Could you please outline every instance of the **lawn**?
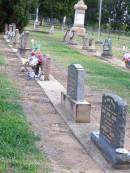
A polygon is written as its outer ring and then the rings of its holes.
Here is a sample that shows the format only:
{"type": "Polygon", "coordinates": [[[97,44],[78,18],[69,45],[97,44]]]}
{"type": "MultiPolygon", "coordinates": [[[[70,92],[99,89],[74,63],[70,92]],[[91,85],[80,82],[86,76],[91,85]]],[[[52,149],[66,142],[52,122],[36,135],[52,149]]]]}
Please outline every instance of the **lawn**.
{"type": "Polygon", "coordinates": [[[78,63],[82,65],[83,65],[87,74],[86,77],[86,84],[93,90],[100,90],[112,92],[112,93],[117,94],[126,100],[129,104],[130,106],[130,73],[124,71],[118,68],[116,68],[110,65],[105,63],[98,59],[89,55],[87,56],[84,55],[80,53],[76,50],[71,48],[64,43],[63,40],[63,33],[60,31],[56,31],[54,35],[32,32],[31,34],[31,38],[35,39],[41,46],[41,50],[45,53],[49,53],[52,58],[56,61],[60,63],[67,69],[67,66],[73,63],[78,63]]]}
{"type": "MultiPolygon", "coordinates": [[[[35,134],[31,132],[29,125],[26,120],[23,111],[22,107],[20,104],[20,98],[17,90],[13,84],[7,76],[3,74],[4,75],[0,74],[0,172],[4,173],[10,173],[8,172],[17,173],[37,173],[41,171],[41,170],[45,173],[50,173],[49,163],[47,160],[46,156],[40,152],[37,148],[35,144],[35,141],[39,138],[35,134]]],[[[0,55],[0,66],[5,64],[4,56],[0,55]]]]}

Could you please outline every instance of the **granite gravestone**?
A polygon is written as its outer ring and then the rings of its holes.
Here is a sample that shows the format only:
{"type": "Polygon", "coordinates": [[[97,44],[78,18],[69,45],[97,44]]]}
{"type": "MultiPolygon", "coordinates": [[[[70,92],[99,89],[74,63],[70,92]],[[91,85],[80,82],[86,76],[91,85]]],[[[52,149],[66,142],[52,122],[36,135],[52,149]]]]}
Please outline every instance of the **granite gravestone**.
{"type": "Polygon", "coordinates": [[[83,68],[80,64],[73,64],[69,66],[68,69],[68,74],[67,89],[67,95],[68,95],[73,99],[77,101],[84,101],[84,87],[85,83],[84,82],[85,76],[85,72],[83,68]]]}
{"type": "Polygon", "coordinates": [[[89,48],[89,38],[85,37],[83,37],[83,44],[82,49],[84,50],[88,50],[89,48]]]}
{"type": "Polygon", "coordinates": [[[84,123],[88,123],[90,122],[90,118],[91,104],[86,101],[84,97],[85,95],[85,87],[84,89],[85,81],[85,71],[83,67],[79,64],[73,64],[68,67],[68,71],[67,88],[67,94],[62,92],[61,95],[61,103],[63,106],[65,110],[66,113],[67,111],[67,114],[72,115],[72,116],[76,122],[84,123]]]}
{"type": "Polygon", "coordinates": [[[112,43],[111,39],[106,39],[104,42],[103,47],[103,51],[102,56],[112,56],[112,43]]]}
{"type": "Polygon", "coordinates": [[[124,101],[118,96],[110,94],[104,94],[102,98],[101,118],[100,123],[100,132],[93,132],[91,136],[92,142],[93,140],[96,144],[104,154],[105,155],[107,160],[111,161],[112,165],[117,168],[122,166],[123,165],[128,164],[129,166],[130,157],[128,153],[124,148],[125,129],[127,112],[127,103],[124,101]],[[119,152],[120,150],[120,154],[119,152]]]}

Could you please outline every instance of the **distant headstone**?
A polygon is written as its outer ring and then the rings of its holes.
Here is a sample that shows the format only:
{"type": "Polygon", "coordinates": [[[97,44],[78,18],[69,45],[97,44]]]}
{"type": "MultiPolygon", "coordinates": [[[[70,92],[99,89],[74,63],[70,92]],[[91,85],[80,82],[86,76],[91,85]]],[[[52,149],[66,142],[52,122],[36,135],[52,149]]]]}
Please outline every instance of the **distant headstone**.
{"type": "Polygon", "coordinates": [[[102,56],[112,56],[112,43],[111,39],[106,39],[104,42],[103,47],[103,51],[102,56]]]}
{"type": "Polygon", "coordinates": [[[34,22],[34,30],[39,29],[39,21],[38,17],[39,9],[37,7],[36,14],[36,20],[34,22]]]}
{"type": "Polygon", "coordinates": [[[50,72],[51,62],[51,58],[47,56],[46,57],[43,62],[43,66],[44,76],[44,80],[49,80],[50,78],[50,72]]]}
{"type": "Polygon", "coordinates": [[[50,34],[53,34],[54,32],[54,25],[52,25],[49,31],[50,34]]]}
{"type": "Polygon", "coordinates": [[[64,16],[62,24],[62,30],[63,32],[65,27],[66,21],[66,16],[64,16]]]}
{"type": "Polygon", "coordinates": [[[85,37],[83,37],[83,44],[82,49],[84,50],[88,50],[89,48],[89,38],[85,37]]]}
{"type": "Polygon", "coordinates": [[[73,99],[77,101],[84,101],[84,89],[85,81],[84,83],[85,77],[85,72],[83,68],[80,64],[73,64],[69,66],[68,69],[68,73],[67,88],[67,94],[73,99]]]}
{"type": "Polygon", "coordinates": [[[119,96],[110,94],[104,94],[102,98],[101,118],[100,125],[100,132],[93,132],[91,136],[91,138],[101,150],[104,154],[105,155],[107,160],[111,161],[114,167],[120,166],[123,165],[128,164],[128,161],[130,161],[130,155],[127,154],[129,153],[120,153],[119,155],[119,151],[123,151],[124,149],[125,128],[126,124],[127,108],[128,107],[126,102],[122,100],[119,96]]]}
{"type": "Polygon", "coordinates": [[[19,48],[20,38],[19,29],[16,29],[15,34],[15,47],[18,48],[19,48]]]}
{"type": "Polygon", "coordinates": [[[68,67],[67,90],[67,94],[63,93],[61,93],[61,102],[64,107],[68,113],[69,114],[73,116],[76,122],[88,123],[90,122],[90,118],[91,104],[85,101],[85,87],[84,89],[85,81],[85,71],[83,67],[79,64],[73,64],[68,67]]]}
{"type": "Polygon", "coordinates": [[[5,35],[9,34],[8,33],[8,24],[5,24],[5,35]]]}
{"type": "Polygon", "coordinates": [[[31,49],[30,50],[29,41],[29,31],[27,31],[23,32],[20,36],[20,46],[19,51],[23,56],[28,57],[29,54],[31,49]]]}

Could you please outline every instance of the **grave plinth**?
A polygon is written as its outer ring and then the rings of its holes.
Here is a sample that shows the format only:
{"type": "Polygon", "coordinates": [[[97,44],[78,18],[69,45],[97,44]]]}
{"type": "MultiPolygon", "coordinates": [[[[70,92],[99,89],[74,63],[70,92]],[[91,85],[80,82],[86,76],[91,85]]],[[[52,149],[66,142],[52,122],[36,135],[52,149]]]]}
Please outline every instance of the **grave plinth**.
{"type": "Polygon", "coordinates": [[[84,84],[85,76],[85,72],[83,68],[80,64],[73,64],[68,67],[68,72],[67,89],[67,94],[62,92],[61,95],[61,103],[64,107],[66,111],[66,113],[70,114],[74,119],[77,122],[84,123],[88,123],[90,122],[90,118],[91,104],[86,101],[85,102],[84,95],[85,95],[84,88],[85,82],[84,84]]]}
{"type": "Polygon", "coordinates": [[[94,132],[91,134],[91,138],[94,143],[96,144],[103,154],[107,160],[111,163],[114,168],[119,168],[117,169],[124,168],[130,168],[130,153],[124,148],[125,128],[126,124],[127,108],[128,107],[126,102],[124,101],[118,96],[110,94],[104,94],[102,100],[101,118],[100,123],[100,131],[98,132],[94,132]]]}

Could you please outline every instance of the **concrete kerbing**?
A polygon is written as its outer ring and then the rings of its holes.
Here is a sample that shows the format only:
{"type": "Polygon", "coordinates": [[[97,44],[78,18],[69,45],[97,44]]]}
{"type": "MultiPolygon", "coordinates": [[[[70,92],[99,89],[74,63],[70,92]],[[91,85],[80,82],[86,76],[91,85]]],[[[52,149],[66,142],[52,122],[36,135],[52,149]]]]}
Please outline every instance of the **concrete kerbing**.
{"type": "MultiPolygon", "coordinates": [[[[61,97],[61,91],[65,93],[65,89],[54,77],[50,75],[50,81],[42,81],[36,80],[36,81],[39,85],[45,92],[52,104],[55,108],[56,110],[61,116],[72,132],[75,137],[79,142],[92,159],[98,164],[101,170],[103,170],[104,173],[129,173],[130,171],[130,170],[115,170],[112,168],[110,166],[101,154],[97,147],[91,142],[90,137],[91,132],[97,130],[98,128],[98,124],[90,123],[91,124],[82,123],[84,124],[79,123],[75,123],[72,117],[68,115],[65,114],[64,109],[61,108],[61,103],[60,105],[61,97]]],[[[22,63],[23,63],[22,58],[18,53],[14,52],[12,48],[10,49],[18,56],[22,63]]],[[[93,117],[90,118],[93,119],[93,117]]]]}

